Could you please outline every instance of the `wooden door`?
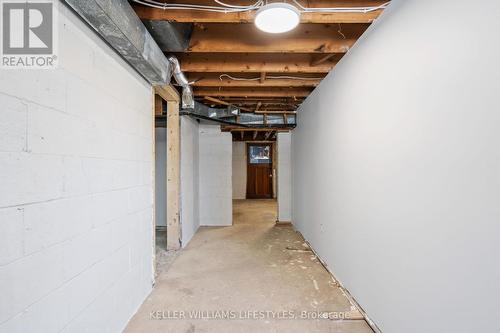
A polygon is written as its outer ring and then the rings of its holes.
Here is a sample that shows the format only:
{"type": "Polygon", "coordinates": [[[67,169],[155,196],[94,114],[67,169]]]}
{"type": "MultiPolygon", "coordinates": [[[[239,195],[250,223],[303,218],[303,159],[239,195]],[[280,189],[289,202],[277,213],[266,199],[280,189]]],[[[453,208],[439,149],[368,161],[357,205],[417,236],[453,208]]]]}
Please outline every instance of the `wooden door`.
{"type": "Polygon", "coordinates": [[[247,198],[272,198],[273,196],[272,176],[273,172],[272,157],[272,144],[257,144],[249,143],[247,146],[247,198]]]}

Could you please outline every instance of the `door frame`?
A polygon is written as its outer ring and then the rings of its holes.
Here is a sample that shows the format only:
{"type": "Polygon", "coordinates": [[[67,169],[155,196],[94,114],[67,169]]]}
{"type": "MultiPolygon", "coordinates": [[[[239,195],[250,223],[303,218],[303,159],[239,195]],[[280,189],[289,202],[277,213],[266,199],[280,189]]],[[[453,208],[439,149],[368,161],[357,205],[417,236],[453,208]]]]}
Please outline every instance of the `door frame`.
{"type": "Polygon", "coordinates": [[[246,199],[274,199],[274,191],[273,187],[274,181],[274,169],[275,165],[274,156],[274,142],[253,142],[249,141],[251,142],[246,142],[246,162],[247,166],[246,168],[247,178],[246,191],[245,195],[246,199]],[[270,196],[268,197],[256,197],[252,198],[248,196],[249,169],[251,164],[249,156],[250,146],[270,146],[270,168],[271,176],[269,180],[270,196]]]}

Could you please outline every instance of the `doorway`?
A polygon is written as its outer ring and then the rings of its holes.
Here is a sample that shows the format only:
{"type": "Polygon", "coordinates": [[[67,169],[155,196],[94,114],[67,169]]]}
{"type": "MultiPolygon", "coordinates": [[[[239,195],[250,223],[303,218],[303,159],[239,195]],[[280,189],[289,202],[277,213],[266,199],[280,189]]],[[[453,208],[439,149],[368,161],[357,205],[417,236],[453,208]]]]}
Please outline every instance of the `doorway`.
{"type": "Polygon", "coordinates": [[[249,199],[269,199],[273,198],[273,148],[272,143],[247,143],[246,158],[247,156],[247,178],[246,197],[249,199]]]}

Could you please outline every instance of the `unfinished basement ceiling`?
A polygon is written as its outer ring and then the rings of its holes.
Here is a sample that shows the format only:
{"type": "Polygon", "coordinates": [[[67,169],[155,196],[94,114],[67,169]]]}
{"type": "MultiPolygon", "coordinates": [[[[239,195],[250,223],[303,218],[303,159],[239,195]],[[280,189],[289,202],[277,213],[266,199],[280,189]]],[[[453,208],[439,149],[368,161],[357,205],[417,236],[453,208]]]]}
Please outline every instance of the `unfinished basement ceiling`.
{"type": "MultiPolygon", "coordinates": [[[[281,116],[285,128],[288,115],[295,113],[300,104],[313,90],[381,13],[383,9],[379,9],[362,12],[302,12],[301,23],[292,31],[279,34],[272,34],[261,31],[253,24],[256,9],[237,12],[216,12],[188,9],[174,9],[154,8],[163,2],[143,1],[130,1],[138,16],[144,21],[147,27],[164,27],[160,22],[169,22],[173,24],[163,33],[176,38],[168,48],[160,31],[151,32],[166,54],[173,54],[179,59],[182,70],[192,84],[196,100],[210,107],[223,107],[229,104],[238,107],[242,112],[262,114],[266,120],[269,114],[281,116]],[[179,45],[185,45],[184,50],[179,51],[179,45]],[[183,31],[172,31],[179,28],[183,31]]],[[[386,4],[387,0],[329,0],[307,1],[301,0],[290,4],[314,8],[348,8],[377,7],[386,4]]],[[[222,6],[214,0],[168,0],[167,4],[222,6]]],[[[223,3],[234,6],[251,6],[256,1],[228,0],[223,3]]],[[[238,134],[238,139],[246,136],[238,134]]],[[[227,130],[234,129],[226,125],[227,130]]]]}

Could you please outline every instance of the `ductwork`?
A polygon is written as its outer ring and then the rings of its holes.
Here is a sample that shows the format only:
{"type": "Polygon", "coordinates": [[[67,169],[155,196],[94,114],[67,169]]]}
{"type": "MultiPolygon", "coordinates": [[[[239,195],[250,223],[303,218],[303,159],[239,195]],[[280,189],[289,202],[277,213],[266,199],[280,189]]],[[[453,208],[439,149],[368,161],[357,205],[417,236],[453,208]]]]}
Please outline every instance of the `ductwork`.
{"type": "Polygon", "coordinates": [[[182,109],[193,109],[195,105],[194,106],[194,101],[193,92],[191,87],[187,79],[184,74],[181,70],[179,62],[177,58],[171,55],[167,58],[171,66],[172,71],[171,72],[174,77],[176,81],[182,88],[182,109]]]}
{"type": "Polygon", "coordinates": [[[162,20],[153,20],[143,19],[142,21],[146,28],[154,39],[162,51],[167,52],[182,52],[186,51],[189,45],[190,38],[193,28],[193,23],[173,22],[162,20]]]}
{"type": "Polygon", "coordinates": [[[90,26],[124,59],[140,74],[153,85],[170,85],[172,75],[182,88],[182,108],[194,108],[194,100],[192,90],[180,68],[178,60],[172,56],[167,58],[156,42],[133,10],[128,1],[124,0],[65,0],[64,2],[71,8],[90,26]]]}
{"type": "Polygon", "coordinates": [[[213,108],[195,101],[194,104],[194,108],[189,110],[185,109],[181,111],[181,115],[189,116],[194,118],[221,123],[219,124],[234,125],[240,127],[255,127],[270,128],[282,126],[284,125],[288,127],[295,127],[296,123],[295,115],[293,114],[287,115],[287,120],[286,124],[283,115],[276,115],[268,114],[264,123],[264,114],[241,113],[239,109],[233,106],[229,106],[226,108],[213,108]]]}

